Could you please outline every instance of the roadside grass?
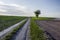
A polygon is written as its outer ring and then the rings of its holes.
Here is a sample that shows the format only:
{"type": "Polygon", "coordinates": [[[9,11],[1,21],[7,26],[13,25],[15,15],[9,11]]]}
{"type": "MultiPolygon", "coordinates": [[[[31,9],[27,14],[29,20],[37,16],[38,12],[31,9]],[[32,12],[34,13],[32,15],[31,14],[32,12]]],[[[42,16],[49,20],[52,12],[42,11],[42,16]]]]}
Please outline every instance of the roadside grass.
{"type": "Polygon", "coordinates": [[[44,33],[38,26],[38,25],[33,21],[37,19],[34,18],[31,18],[31,22],[30,27],[31,25],[30,30],[31,40],[45,40],[44,33]]]}
{"type": "Polygon", "coordinates": [[[12,35],[15,35],[18,30],[22,27],[23,27],[23,26],[26,22],[28,20],[25,21],[20,25],[13,29],[13,31],[6,36],[5,37],[3,40],[12,40],[10,39],[14,36],[12,35]]]}
{"type": "Polygon", "coordinates": [[[26,18],[27,17],[23,17],[15,16],[0,16],[0,31],[1,31],[9,27],[10,26],[15,24],[26,18]]]}

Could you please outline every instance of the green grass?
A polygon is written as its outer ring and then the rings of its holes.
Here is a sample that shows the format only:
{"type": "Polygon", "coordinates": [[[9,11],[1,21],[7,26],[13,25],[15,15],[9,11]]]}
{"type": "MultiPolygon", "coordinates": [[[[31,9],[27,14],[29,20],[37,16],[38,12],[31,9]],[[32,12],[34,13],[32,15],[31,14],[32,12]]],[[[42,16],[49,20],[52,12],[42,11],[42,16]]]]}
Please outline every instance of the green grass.
{"type": "Polygon", "coordinates": [[[4,30],[5,29],[14,24],[17,23],[26,18],[27,17],[23,17],[13,16],[0,16],[0,31],[4,30]]]}
{"type": "Polygon", "coordinates": [[[31,18],[31,22],[30,27],[31,25],[30,30],[31,40],[45,40],[44,33],[38,26],[35,22],[34,23],[35,18],[31,18]]]}
{"type": "Polygon", "coordinates": [[[18,30],[22,27],[23,27],[23,26],[26,22],[27,21],[24,22],[20,25],[16,27],[13,31],[6,36],[3,40],[11,40],[12,36],[14,36],[18,30]]]}
{"type": "Polygon", "coordinates": [[[56,18],[46,17],[37,17],[39,18],[33,17],[34,20],[51,20],[56,18]]]}

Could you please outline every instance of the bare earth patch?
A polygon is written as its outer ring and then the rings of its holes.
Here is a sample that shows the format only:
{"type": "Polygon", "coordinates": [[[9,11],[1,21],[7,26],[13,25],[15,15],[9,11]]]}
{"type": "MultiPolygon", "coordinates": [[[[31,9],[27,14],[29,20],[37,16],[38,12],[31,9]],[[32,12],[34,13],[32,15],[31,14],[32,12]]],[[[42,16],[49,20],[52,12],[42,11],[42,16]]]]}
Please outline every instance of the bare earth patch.
{"type": "Polygon", "coordinates": [[[45,34],[47,34],[53,38],[53,40],[56,40],[54,39],[59,40],[60,40],[60,20],[53,20],[45,21],[47,20],[44,21],[36,20],[36,22],[40,27],[41,28],[46,32],[48,32],[45,34]]]}

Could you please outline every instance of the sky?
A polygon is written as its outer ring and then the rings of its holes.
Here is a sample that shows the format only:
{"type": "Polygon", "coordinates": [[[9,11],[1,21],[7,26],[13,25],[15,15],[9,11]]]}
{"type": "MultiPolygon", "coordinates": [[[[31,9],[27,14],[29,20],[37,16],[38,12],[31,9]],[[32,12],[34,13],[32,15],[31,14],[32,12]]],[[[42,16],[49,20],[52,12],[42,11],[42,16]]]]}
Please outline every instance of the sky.
{"type": "Polygon", "coordinates": [[[6,15],[19,16],[35,16],[34,11],[39,10],[41,11],[41,14],[38,16],[45,17],[59,17],[60,19],[60,0],[0,0],[0,15],[6,15]]]}

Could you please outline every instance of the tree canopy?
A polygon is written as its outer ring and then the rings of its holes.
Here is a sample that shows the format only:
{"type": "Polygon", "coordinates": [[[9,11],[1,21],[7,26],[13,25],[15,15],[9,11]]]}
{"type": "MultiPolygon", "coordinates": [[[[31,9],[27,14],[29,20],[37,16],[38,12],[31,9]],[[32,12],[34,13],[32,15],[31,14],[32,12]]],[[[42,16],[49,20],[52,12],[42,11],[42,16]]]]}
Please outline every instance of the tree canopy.
{"type": "Polygon", "coordinates": [[[39,14],[41,14],[40,10],[37,10],[34,12],[37,18],[38,18],[39,14]]]}

